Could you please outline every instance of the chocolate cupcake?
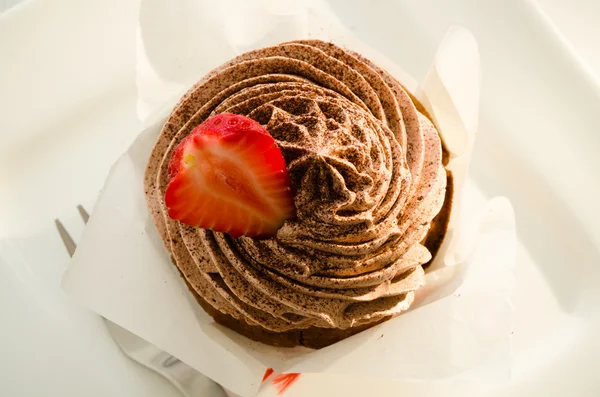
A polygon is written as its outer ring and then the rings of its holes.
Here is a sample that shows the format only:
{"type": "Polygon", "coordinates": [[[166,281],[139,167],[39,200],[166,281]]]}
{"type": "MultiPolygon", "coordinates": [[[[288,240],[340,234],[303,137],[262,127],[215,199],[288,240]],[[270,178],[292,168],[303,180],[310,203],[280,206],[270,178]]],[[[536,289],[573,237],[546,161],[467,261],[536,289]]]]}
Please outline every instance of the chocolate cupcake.
{"type": "Polygon", "coordinates": [[[358,54],[326,42],[310,40],[292,42],[245,53],[209,73],[184,95],[165,124],[149,159],[145,177],[145,192],[150,212],[172,258],[200,305],[218,322],[252,339],[271,345],[321,348],[405,312],[414,301],[415,291],[424,284],[424,269],[442,242],[451,205],[451,180],[444,166],[444,150],[437,130],[422,108],[394,77],[358,54]],[[229,229],[197,227],[173,215],[173,207],[164,201],[174,174],[173,159],[182,154],[177,150],[200,124],[219,114],[241,115],[253,120],[273,138],[282,156],[294,212],[272,231],[257,238],[231,232],[231,226],[241,215],[224,214],[229,229]]]}

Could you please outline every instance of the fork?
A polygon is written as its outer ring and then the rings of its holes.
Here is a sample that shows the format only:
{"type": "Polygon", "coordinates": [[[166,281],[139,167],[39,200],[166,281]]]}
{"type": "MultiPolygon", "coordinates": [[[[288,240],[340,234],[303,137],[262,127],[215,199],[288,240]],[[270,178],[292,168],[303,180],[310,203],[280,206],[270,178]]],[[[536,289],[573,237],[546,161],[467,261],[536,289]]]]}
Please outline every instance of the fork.
{"type": "MultiPolygon", "coordinates": [[[[162,376],[175,386],[185,397],[221,397],[227,395],[224,389],[219,385],[170,354],[161,350],[143,339],[107,319],[103,318],[110,335],[124,354],[134,361],[162,376]]],[[[55,218],[55,224],[65,247],[70,256],[73,256],[77,246],[60,220],[55,218]]],[[[77,209],[84,223],[88,222],[89,214],[80,204],[77,209]]]]}

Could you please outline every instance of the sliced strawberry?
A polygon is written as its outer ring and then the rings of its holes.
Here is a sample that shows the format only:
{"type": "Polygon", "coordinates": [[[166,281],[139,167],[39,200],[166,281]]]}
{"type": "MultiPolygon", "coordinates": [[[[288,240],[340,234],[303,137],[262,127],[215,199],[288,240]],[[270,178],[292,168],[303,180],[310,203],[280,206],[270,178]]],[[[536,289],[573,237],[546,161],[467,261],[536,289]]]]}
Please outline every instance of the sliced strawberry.
{"type": "Polygon", "coordinates": [[[165,203],[170,217],[189,225],[227,233],[233,236],[272,237],[285,220],[294,216],[294,208],[289,176],[281,152],[267,130],[255,121],[243,116],[224,113],[211,117],[197,127],[174,149],[168,169],[170,179],[165,196],[165,203]]]}

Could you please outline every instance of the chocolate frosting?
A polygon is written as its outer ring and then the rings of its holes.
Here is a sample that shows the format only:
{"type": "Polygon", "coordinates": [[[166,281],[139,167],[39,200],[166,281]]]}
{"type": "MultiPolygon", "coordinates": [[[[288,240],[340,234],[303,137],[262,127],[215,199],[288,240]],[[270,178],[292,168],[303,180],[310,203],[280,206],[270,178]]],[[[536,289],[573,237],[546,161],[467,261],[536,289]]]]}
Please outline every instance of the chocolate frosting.
{"type": "Polygon", "coordinates": [[[148,205],[160,233],[176,264],[196,292],[219,311],[273,331],[285,331],[313,326],[342,329],[379,320],[406,310],[414,300],[414,291],[424,283],[423,264],[431,260],[431,253],[421,244],[443,203],[446,185],[440,138],[433,124],[420,112],[402,86],[389,74],[358,54],[323,41],[309,40],[291,42],[246,53],[210,72],[185,94],[168,119],[151,154],[146,172],[145,189],[148,205]],[[265,240],[234,238],[225,234],[188,226],[169,218],[163,201],[168,179],[167,167],[173,149],[196,126],[212,115],[223,112],[246,115],[262,124],[276,140],[285,158],[293,189],[297,218],[285,222],[275,237],[265,240]]]}

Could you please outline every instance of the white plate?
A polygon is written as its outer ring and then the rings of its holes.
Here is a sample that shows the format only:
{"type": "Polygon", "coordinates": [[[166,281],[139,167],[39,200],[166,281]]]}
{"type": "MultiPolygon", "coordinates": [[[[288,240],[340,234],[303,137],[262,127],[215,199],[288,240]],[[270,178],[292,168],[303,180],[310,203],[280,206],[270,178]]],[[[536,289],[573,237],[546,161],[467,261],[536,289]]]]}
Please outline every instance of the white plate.
{"type": "MultiPolygon", "coordinates": [[[[476,186],[485,196],[508,195],[515,206],[520,241],[514,340],[514,363],[511,381],[505,384],[426,384],[304,374],[285,396],[375,395],[388,396],[553,395],[600,396],[600,380],[597,376],[600,322],[600,217],[593,211],[600,191],[599,158],[600,90],[593,72],[597,62],[581,63],[580,55],[590,58],[598,54],[588,42],[571,39],[577,51],[571,49],[533,2],[514,0],[491,2],[464,0],[445,2],[433,0],[376,2],[335,0],[330,3],[345,24],[370,45],[389,56],[418,79],[423,76],[444,33],[452,23],[468,27],[478,39],[482,55],[483,81],[481,124],[472,172],[476,186]]],[[[80,2],[65,0],[52,2],[32,1],[0,16],[0,234],[28,237],[51,228],[54,217],[63,217],[74,231],[82,227],[72,220],[76,203],[91,207],[112,162],[124,151],[141,127],[141,120],[161,102],[182,90],[203,73],[186,60],[186,53],[170,51],[172,40],[186,40],[187,51],[201,51],[204,38],[190,39],[194,29],[184,23],[190,1],[162,2],[157,0],[80,2]],[[152,86],[152,80],[139,77],[141,59],[152,61],[153,70],[166,83],[152,86]],[[164,20],[182,21],[177,30],[161,30],[164,20]]],[[[31,253],[40,265],[23,270],[17,261],[0,264],[0,311],[3,323],[0,339],[0,394],[15,396],[176,396],[176,391],[160,379],[123,358],[95,317],[69,304],[58,289],[58,277],[64,268],[44,268],[45,252],[52,252],[60,242],[39,238],[38,251],[31,253]]],[[[554,1],[542,1],[555,20],[577,20],[554,1]]],[[[260,392],[262,396],[276,395],[275,389],[269,385],[260,392]]],[[[600,37],[590,22],[586,36],[600,37]]],[[[579,12],[585,14],[584,2],[579,0],[579,12]]]]}

